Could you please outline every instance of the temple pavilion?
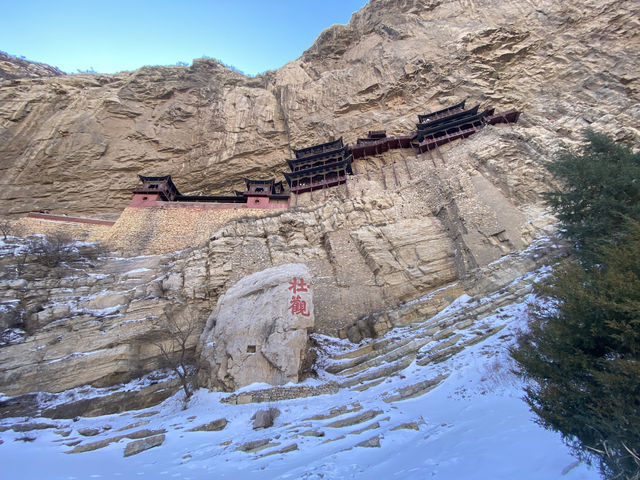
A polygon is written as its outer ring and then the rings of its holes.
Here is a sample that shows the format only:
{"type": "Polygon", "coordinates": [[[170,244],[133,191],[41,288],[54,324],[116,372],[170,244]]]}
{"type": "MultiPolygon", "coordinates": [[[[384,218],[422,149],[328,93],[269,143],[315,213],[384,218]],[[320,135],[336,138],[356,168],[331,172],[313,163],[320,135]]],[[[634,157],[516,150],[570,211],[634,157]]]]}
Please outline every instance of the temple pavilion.
{"type": "Polygon", "coordinates": [[[470,136],[489,124],[504,123],[516,123],[521,112],[514,110],[494,114],[494,108],[489,107],[480,113],[478,105],[465,110],[465,100],[455,105],[429,114],[418,116],[419,121],[416,125],[417,130],[413,138],[412,145],[421,152],[434,149],[453,140],[470,136]]]}
{"type": "Polygon", "coordinates": [[[158,206],[165,202],[186,203],[217,204],[222,208],[255,208],[259,209],[282,208],[287,208],[289,204],[289,194],[284,191],[283,182],[276,182],[272,179],[266,180],[254,180],[245,178],[246,191],[236,191],[234,195],[218,195],[214,196],[200,195],[182,195],[174,184],[170,175],[162,176],[147,176],[139,175],[141,185],[132,190],[134,195],[130,206],[141,207],[158,206]]]}
{"type": "Polygon", "coordinates": [[[295,158],[287,161],[290,172],[283,172],[291,192],[296,194],[336,186],[346,182],[346,176],[353,174],[351,165],[353,158],[347,146],[343,145],[343,140],[340,138],[333,141],[300,149],[294,149],[295,158]]]}
{"type": "Polygon", "coordinates": [[[249,208],[273,208],[273,205],[280,205],[284,207],[288,206],[290,195],[284,191],[283,181],[277,182],[273,179],[261,180],[245,178],[246,191],[235,191],[236,196],[244,198],[249,208]]]}

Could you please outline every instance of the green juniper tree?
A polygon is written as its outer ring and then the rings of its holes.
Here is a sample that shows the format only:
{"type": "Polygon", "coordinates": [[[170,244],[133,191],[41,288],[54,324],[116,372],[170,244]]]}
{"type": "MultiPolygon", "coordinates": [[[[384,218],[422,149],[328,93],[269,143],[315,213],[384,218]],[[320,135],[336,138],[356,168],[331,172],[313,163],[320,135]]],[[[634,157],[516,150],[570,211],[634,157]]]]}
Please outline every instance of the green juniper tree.
{"type": "Polygon", "coordinates": [[[612,479],[640,479],[640,156],[604,136],[588,131],[586,144],[581,153],[565,153],[548,168],[565,185],[562,191],[546,194],[546,199],[562,223],[564,236],[572,242],[574,255],[556,266],[551,276],[536,289],[542,301],[531,313],[528,332],[522,335],[511,353],[520,365],[520,373],[530,381],[525,398],[544,426],[560,432],[579,458],[598,460],[604,477],[612,479]]]}
{"type": "Polygon", "coordinates": [[[543,198],[552,209],[563,227],[563,234],[573,245],[575,255],[587,262],[604,246],[617,244],[621,235],[625,232],[624,225],[629,218],[640,219],[640,155],[636,154],[627,146],[618,144],[608,137],[591,131],[586,131],[587,144],[578,152],[567,151],[559,155],[555,161],[547,162],[545,167],[566,186],[559,191],[543,193],[543,198]]]}

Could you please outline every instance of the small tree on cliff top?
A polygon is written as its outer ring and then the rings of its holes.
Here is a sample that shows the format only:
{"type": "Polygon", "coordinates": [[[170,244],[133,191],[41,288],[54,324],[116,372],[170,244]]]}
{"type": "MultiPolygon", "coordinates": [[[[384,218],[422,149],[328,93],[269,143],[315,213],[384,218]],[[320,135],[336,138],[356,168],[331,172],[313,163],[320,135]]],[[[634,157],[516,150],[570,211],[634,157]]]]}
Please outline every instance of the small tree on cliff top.
{"type": "Polygon", "coordinates": [[[526,399],[542,425],[560,432],[579,457],[598,460],[604,477],[640,480],[640,156],[600,135],[587,133],[588,142],[581,154],[564,154],[548,168],[567,185],[564,191],[546,194],[547,200],[563,224],[565,236],[572,241],[576,255],[556,266],[553,274],[536,289],[543,302],[531,313],[528,332],[522,335],[512,353],[521,368],[521,374],[531,381],[526,391],[526,399]]]}

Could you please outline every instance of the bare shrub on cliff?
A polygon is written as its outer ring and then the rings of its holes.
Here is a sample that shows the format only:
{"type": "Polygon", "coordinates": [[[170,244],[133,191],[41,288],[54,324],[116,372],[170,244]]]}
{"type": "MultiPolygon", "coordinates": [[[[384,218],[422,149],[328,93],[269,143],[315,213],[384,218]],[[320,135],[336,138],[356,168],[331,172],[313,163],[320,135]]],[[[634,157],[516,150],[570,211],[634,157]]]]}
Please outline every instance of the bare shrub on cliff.
{"type": "Polygon", "coordinates": [[[160,338],[156,337],[154,344],[159,350],[162,358],[162,366],[170,369],[179,377],[186,401],[192,396],[197,385],[197,378],[199,367],[194,357],[193,347],[202,327],[197,315],[190,308],[180,305],[168,308],[163,316],[155,321],[155,325],[160,334],[160,338]]]}
{"type": "Polygon", "coordinates": [[[28,253],[34,256],[36,262],[44,266],[52,268],[60,265],[61,263],[70,261],[75,259],[77,255],[73,240],[67,233],[57,232],[42,237],[38,237],[31,239],[27,247],[28,253]]]}
{"type": "Polygon", "coordinates": [[[11,222],[7,219],[2,219],[4,220],[0,220],[0,232],[3,236],[3,240],[7,241],[7,236],[8,236],[11,230],[11,222]]]}
{"type": "MultiPolygon", "coordinates": [[[[25,245],[19,252],[16,264],[17,274],[21,275],[27,266],[31,264],[43,267],[60,275],[59,266],[70,266],[93,267],[95,262],[106,255],[106,249],[99,243],[78,242],[65,232],[56,232],[41,236],[30,237],[25,245]]],[[[30,273],[42,276],[42,271],[30,273]]]]}

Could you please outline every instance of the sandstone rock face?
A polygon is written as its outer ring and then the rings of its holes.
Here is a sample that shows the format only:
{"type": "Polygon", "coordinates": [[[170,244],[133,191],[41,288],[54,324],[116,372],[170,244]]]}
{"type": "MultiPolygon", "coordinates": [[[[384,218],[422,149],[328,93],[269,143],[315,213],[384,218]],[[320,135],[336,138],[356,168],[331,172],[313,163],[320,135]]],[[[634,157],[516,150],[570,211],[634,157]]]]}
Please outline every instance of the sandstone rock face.
{"type": "Polygon", "coordinates": [[[209,386],[222,386],[228,389],[234,389],[256,382],[265,382],[274,385],[300,381],[307,354],[308,332],[314,325],[313,297],[310,271],[302,264],[286,264],[253,274],[240,281],[219,298],[216,308],[209,318],[199,343],[200,359],[207,373],[209,386]]]}
{"type": "MultiPolygon", "coordinates": [[[[25,337],[0,348],[0,390],[7,395],[16,395],[35,391],[58,392],[83,385],[107,387],[120,382],[126,382],[142,374],[160,367],[160,359],[153,337],[158,333],[153,321],[162,317],[165,308],[175,303],[180,291],[163,291],[162,282],[171,264],[171,257],[139,257],[135,259],[106,259],[92,263],[76,263],[66,268],[44,268],[40,265],[30,263],[20,266],[13,263],[20,258],[11,254],[12,245],[0,250],[0,315],[10,315],[17,326],[30,332],[25,337]],[[14,276],[22,277],[25,282],[9,280],[14,276]]],[[[202,325],[206,316],[202,313],[202,325]]]]}
{"type": "Polygon", "coordinates": [[[80,214],[109,214],[124,208],[137,181],[135,174],[171,174],[185,193],[229,193],[247,177],[279,176],[292,147],[297,148],[343,135],[348,143],[372,129],[385,129],[391,134],[411,132],[418,114],[467,98],[469,102],[523,110],[521,140],[531,148],[529,158],[580,138],[582,128],[591,127],[630,141],[638,141],[639,47],[637,32],[638,3],[633,0],[508,1],[480,0],[468,3],[451,0],[373,0],[353,16],[349,24],[328,28],[300,58],[264,75],[250,78],[229,70],[211,59],[198,59],[189,67],[146,67],[133,72],[110,75],[78,75],[6,81],[0,84],[0,214],[20,215],[28,211],[49,210],[80,214]]]}
{"type": "Polygon", "coordinates": [[[163,435],[158,435],[129,442],[125,448],[124,455],[125,457],[138,454],[142,452],[151,448],[159,446],[163,444],[165,439],[165,435],[161,434],[163,435]]]}
{"type": "MultiPolygon", "coordinates": [[[[542,164],[561,147],[573,146],[586,126],[635,143],[640,137],[637,20],[640,10],[636,1],[592,0],[540,1],[371,0],[347,25],[328,28],[301,58],[263,76],[247,78],[205,58],[188,67],[152,67],[115,75],[76,75],[15,79],[0,82],[0,214],[16,216],[35,209],[118,219],[137,181],[135,174],[172,174],[183,193],[227,193],[242,186],[242,178],[277,176],[292,148],[297,148],[342,135],[348,143],[374,129],[386,129],[390,135],[412,131],[417,115],[460,101],[524,110],[518,124],[488,127],[469,138],[417,156],[408,148],[358,160],[347,185],[292,198],[292,209],[258,218],[167,214],[157,210],[141,216],[126,210],[116,226],[96,232],[78,231],[112,245],[120,255],[58,277],[54,272],[29,273],[16,250],[0,243],[0,324],[11,325],[20,317],[35,327],[33,333],[13,336],[0,350],[0,392],[7,395],[62,391],[84,385],[105,388],[159,368],[161,361],[153,342],[154,323],[175,302],[186,302],[199,313],[202,326],[223,293],[248,275],[288,263],[305,263],[313,280],[315,332],[357,340],[435,313],[460,293],[489,291],[505,272],[496,260],[523,249],[554,223],[540,203],[539,193],[554,186],[542,164]],[[476,272],[487,264],[496,271],[482,278],[476,272]],[[139,254],[160,254],[146,257],[121,258],[139,254]]],[[[212,384],[232,389],[234,382],[220,379],[216,357],[211,357],[212,384]]],[[[288,381],[270,365],[265,374],[288,381]]],[[[21,224],[25,234],[38,232],[34,225],[21,224]]],[[[196,337],[189,344],[190,353],[196,349],[196,337]]]]}
{"type": "Polygon", "coordinates": [[[32,62],[22,58],[19,58],[0,52],[0,81],[11,80],[21,78],[34,78],[56,76],[61,76],[65,73],[54,67],[40,63],[32,62]]]}

